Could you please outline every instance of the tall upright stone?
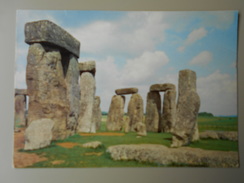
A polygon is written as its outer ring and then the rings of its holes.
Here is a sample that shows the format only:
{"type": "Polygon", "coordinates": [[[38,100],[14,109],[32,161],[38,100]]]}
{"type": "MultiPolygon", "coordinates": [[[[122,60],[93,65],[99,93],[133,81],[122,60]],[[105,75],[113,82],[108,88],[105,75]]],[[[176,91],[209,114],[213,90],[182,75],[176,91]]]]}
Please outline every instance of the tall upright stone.
{"type": "Polygon", "coordinates": [[[159,132],[161,129],[160,125],[161,109],[161,97],[158,91],[154,92],[150,91],[149,93],[148,91],[147,98],[146,115],[145,121],[146,125],[146,128],[148,132],[159,132]]]}
{"type": "Polygon", "coordinates": [[[81,74],[80,81],[80,89],[81,93],[80,100],[80,113],[78,122],[78,126],[77,128],[78,132],[88,132],[86,133],[94,132],[92,133],[96,132],[96,125],[93,121],[93,109],[95,96],[96,84],[94,76],[89,72],[85,72],[81,74]]]}
{"type": "Polygon", "coordinates": [[[184,145],[188,145],[193,139],[193,137],[195,141],[197,139],[196,135],[198,134],[198,130],[197,127],[196,129],[198,112],[200,107],[200,98],[196,90],[196,74],[194,71],[190,70],[186,69],[188,70],[182,70],[179,72],[178,99],[177,108],[177,112],[175,124],[172,131],[173,135],[173,140],[171,146],[174,147],[179,147],[184,145]]]}
{"type": "Polygon", "coordinates": [[[114,95],[112,98],[108,114],[106,128],[107,126],[107,130],[112,131],[121,131],[124,125],[123,123],[124,121],[123,119],[124,113],[125,97],[121,95],[114,95]]]}
{"type": "Polygon", "coordinates": [[[53,119],[54,123],[53,132],[53,139],[62,139],[66,137],[66,123],[69,109],[66,92],[66,85],[64,79],[63,67],[61,60],[61,55],[59,50],[39,43],[35,43],[30,46],[28,55],[27,60],[27,67],[26,76],[29,99],[28,123],[42,118],[46,118],[53,119]]]}
{"type": "Polygon", "coordinates": [[[138,123],[142,123],[144,122],[143,118],[144,120],[143,104],[143,100],[141,96],[137,93],[131,96],[128,106],[128,115],[130,122],[130,130],[132,131],[136,131],[137,122],[138,123]]]}
{"type": "Polygon", "coordinates": [[[174,90],[167,90],[164,94],[163,108],[161,122],[162,128],[161,128],[163,132],[171,132],[172,129],[175,123],[176,117],[176,91],[174,90]]]}
{"type": "Polygon", "coordinates": [[[15,127],[20,125],[25,126],[26,126],[26,95],[16,95],[15,98],[15,117],[14,115],[15,119],[15,127]]]}
{"type": "Polygon", "coordinates": [[[79,65],[76,57],[72,55],[70,55],[68,62],[69,60],[69,62],[66,74],[65,80],[67,88],[67,96],[69,103],[69,112],[67,122],[67,128],[71,130],[74,134],[75,129],[77,128],[78,122],[78,118],[80,110],[80,93],[79,78],[80,76],[79,65]]]}
{"type": "MultiPolygon", "coordinates": [[[[25,25],[25,42],[30,45],[27,60],[26,78],[28,95],[29,95],[28,124],[39,119],[46,118],[54,120],[54,126],[52,129],[53,132],[52,139],[63,139],[69,135],[73,129],[68,121],[71,112],[72,98],[67,96],[68,91],[65,79],[67,72],[69,73],[69,64],[72,57],[79,58],[79,51],[80,43],[67,32],[57,25],[47,20],[40,20],[42,21],[30,22],[25,25]]],[[[72,89],[69,88],[69,94],[72,89]]]]}
{"type": "Polygon", "coordinates": [[[94,101],[93,112],[93,121],[96,125],[96,130],[99,130],[101,126],[102,116],[102,112],[100,106],[101,100],[99,96],[96,96],[94,101]]]}

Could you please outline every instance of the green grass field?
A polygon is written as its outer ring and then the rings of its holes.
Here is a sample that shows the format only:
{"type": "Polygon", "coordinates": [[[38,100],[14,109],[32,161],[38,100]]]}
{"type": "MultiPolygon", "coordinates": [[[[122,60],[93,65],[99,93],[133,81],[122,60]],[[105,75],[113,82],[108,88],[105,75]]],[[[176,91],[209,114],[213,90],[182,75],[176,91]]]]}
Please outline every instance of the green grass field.
{"type": "MultiPolygon", "coordinates": [[[[107,147],[112,145],[123,144],[143,144],[141,143],[160,144],[170,147],[172,135],[168,133],[150,133],[145,137],[137,138],[136,133],[131,132],[121,136],[82,136],[77,134],[66,139],[65,140],[52,142],[51,146],[41,149],[33,151],[28,151],[28,153],[36,153],[49,159],[46,161],[37,163],[32,165],[31,167],[153,167],[164,166],[162,165],[155,164],[149,163],[142,163],[134,161],[113,161],[109,155],[106,151],[107,147]],[[94,149],[87,149],[80,146],[75,146],[72,148],[68,148],[57,145],[60,143],[73,143],[82,144],[92,141],[100,141],[104,144],[100,148],[94,149]]],[[[235,117],[228,118],[224,117],[199,117],[198,122],[200,131],[210,130],[229,131],[237,131],[237,118],[235,117]]],[[[238,142],[231,141],[225,140],[214,140],[206,139],[190,144],[190,147],[206,149],[210,150],[231,151],[238,151],[238,142]]],[[[106,116],[103,115],[101,129],[97,132],[106,132],[106,116]]],[[[169,165],[172,166],[181,166],[179,165],[169,165]]]]}

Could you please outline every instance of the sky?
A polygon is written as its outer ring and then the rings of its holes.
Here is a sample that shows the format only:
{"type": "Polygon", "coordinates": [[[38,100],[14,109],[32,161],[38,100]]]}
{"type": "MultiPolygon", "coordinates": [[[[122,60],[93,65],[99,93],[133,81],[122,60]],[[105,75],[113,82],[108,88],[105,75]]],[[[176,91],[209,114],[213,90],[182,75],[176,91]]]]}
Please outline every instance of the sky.
{"type": "MultiPolygon", "coordinates": [[[[143,99],[145,109],[147,93],[152,84],[157,84],[170,83],[175,84],[177,89],[179,71],[185,69],[190,69],[196,72],[197,76],[197,91],[201,100],[200,112],[210,112],[217,116],[220,115],[237,115],[237,49],[238,11],[178,11],[174,12],[170,11],[86,11],[64,10],[47,11],[43,10],[18,10],[16,13],[16,31],[15,88],[27,88],[25,80],[25,75],[28,49],[29,45],[24,42],[24,25],[28,22],[42,20],[49,20],[60,26],[77,39],[80,43],[80,57],[77,61],[82,62],[92,60],[96,60],[96,95],[101,97],[101,105],[102,111],[108,111],[112,96],[115,95],[115,90],[121,88],[135,87],[139,89],[139,93],[143,99]]],[[[127,112],[127,105],[131,95],[126,95],[126,101],[125,112],[127,112]]],[[[161,96],[163,99],[163,92],[161,96]]]]}

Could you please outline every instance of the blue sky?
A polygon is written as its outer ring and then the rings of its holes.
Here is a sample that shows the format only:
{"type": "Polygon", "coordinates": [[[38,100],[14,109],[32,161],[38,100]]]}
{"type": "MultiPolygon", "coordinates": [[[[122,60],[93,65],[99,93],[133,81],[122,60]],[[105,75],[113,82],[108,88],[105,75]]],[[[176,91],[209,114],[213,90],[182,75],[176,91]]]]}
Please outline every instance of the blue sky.
{"type": "MultiPolygon", "coordinates": [[[[197,90],[201,99],[201,104],[200,111],[211,112],[216,115],[237,115],[237,84],[236,80],[237,74],[236,66],[237,58],[237,35],[238,11],[185,12],[135,11],[74,11],[58,10],[54,11],[32,10],[18,10],[16,14],[16,57],[15,88],[26,88],[25,79],[26,58],[28,51],[28,46],[24,41],[24,26],[26,22],[48,19],[59,25],[79,40],[81,45],[79,62],[91,60],[95,60],[97,65],[96,82],[96,95],[101,96],[101,106],[103,111],[108,111],[111,99],[114,94],[115,89],[127,87],[137,87],[144,100],[144,106],[146,106],[146,96],[151,84],[162,83],[172,83],[178,86],[178,74],[181,69],[193,69],[197,74],[197,90]]],[[[127,104],[130,98],[130,94],[126,98],[127,104]]],[[[127,105],[124,110],[127,111],[127,105]]]]}

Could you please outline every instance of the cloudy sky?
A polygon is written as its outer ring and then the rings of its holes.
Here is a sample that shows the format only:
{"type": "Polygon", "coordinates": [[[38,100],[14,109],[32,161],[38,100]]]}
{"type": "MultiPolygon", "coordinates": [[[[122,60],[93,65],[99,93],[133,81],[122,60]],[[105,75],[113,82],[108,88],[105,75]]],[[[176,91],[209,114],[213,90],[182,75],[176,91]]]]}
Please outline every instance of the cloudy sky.
{"type": "MultiPolygon", "coordinates": [[[[26,22],[47,19],[59,25],[79,40],[81,45],[79,62],[91,60],[95,60],[97,69],[96,78],[96,95],[101,96],[101,106],[103,111],[108,111],[112,96],[115,94],[115,89],[127,87],[137,87],[144,100],[144,106],[146,106],[146,96],[150,86],[157,83],[172,83],[178,86],[178,74],[181,69],[189,69],[194,70],[197,74],[197,90],[201,99],[201,104],[200,111],[205,112],[210,112],[216,115],[237,115],[237,71],[236,67],[237,63],[237,33],[238,11],[187,12],[152,12],[102,11],[40,11],[18,10],[16,14],[16,49],[15,88],[26,88],[25,78],[26,58],[28,50],[28,46],[24,41],[24,26],[26,22]]],[[[128,104],[130,94],[126,98],[128,104]]],[[[127,111],[127,105],[124,110],[127,111]]]]}

